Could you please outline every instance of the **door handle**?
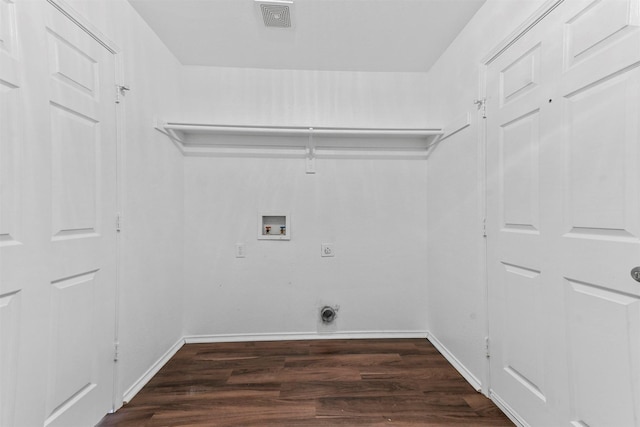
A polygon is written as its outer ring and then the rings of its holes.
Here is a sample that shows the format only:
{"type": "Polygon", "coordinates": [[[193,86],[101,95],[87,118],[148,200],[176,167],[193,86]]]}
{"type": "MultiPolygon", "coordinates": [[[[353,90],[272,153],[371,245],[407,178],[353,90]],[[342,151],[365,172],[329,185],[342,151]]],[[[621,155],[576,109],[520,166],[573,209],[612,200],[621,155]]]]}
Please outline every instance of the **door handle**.
{"type": "Polygon", "coordinates": [[[635,281],[640,282],[640,267],[636,267],[631,270],[631,276],[635,281]]]}

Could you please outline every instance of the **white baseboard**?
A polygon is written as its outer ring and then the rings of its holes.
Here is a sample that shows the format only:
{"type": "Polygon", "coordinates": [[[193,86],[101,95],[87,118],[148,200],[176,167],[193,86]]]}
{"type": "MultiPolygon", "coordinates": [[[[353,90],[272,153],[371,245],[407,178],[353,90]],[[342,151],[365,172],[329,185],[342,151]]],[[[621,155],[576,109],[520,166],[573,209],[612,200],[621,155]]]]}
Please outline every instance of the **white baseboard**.
{"type": "Polygon", "coordinates": [[[530,427],[530,425],[517,414],[505,401],[492,391],[490,390],[489,392],[491,400],[496,404],[514,424],[519,427],[530,427]]]}
{"type": "Polygon", "coordinates": [[[427,333],[427,338],[434,346],[472,386],[476,391],[480,392],[482,385],[481,381],[470,371],[466,367],[466,366],[457,359],[437,338],[430,333],[427,333]]]}
{"type": "Polygon", "coordinates": [[[168,350],[131,386],[126,390],[123,396],[123,403],[129,402],[152,378],[177,352],[185,343],[184,338],[181,338],[168,350]]]}
{"type": "Polygon", "coordinates": [[[389,339],[412,338],[425,338],[427,335],[427,331],[353,331],[349,332],[330,332],[284,333],[237,334],[194,335],[184,337],[185,343],[189,344],[196,343],[240,342],[261,341],[309,340],[326,339],[389,339]]]}

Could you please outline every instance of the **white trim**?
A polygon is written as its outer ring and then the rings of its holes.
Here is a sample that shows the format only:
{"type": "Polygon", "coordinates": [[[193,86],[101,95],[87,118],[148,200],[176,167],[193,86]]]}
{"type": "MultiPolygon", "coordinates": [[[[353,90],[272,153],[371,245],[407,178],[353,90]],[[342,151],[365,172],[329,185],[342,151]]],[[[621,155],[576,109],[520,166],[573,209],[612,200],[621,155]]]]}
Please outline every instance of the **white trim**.
{"type": "Polygon", "coordinates": [[[465,379],[476,391],[480,392],[482,388],[481,381],[462,363],[434,336],[430,333],[427,333],[427,340],[431,342],[434,346],[447,360],[465,379]]]}
{"type": "Polygon", "coordinates": [[[490,389],[489,396],[491,399],[498,407],[516,426],[521,427],[530,427],[530,425],[523,419],[501,398],[490,389]]]}
{"type": "MultiPolygon", "coordinates": [[[[478,220],[478,234],[484,236],[478,239],[478,248],[480,272],[480,276],[483,287],[482,291],[483,295],[482,304],[482,308],[484,316],[484,335],[488,341],[490,337],[489,320],[489,289],[488,276],[487,253],[486,221],[487,217],[487,169],[486,165],[487,159],[487,149],[486,126],[487,120],[483,115],[481,111],[478,111],[476,116],[477,124],[477,136],[478,140],[477,149],[478,154],[477,159],[477,183],[478,205],[477,207],[479,215],[478,220]]],[[[490,362],[490,358],[485,358],[482,373],[483,386],[482,390],[483,394],[488,395],[491,382],[490,362]]]]}
{"type": "Polygon", "coordinates": [[[271,333],[249,334],[226,334],[204,335],[196,335],[184,336],[185,344],[206,343],[241,342],[264,341],[324,340],[337,339],[390,339],[413,338],[424,338],[428,335],[428,331],[353,331],[351,332],[329,332],[325,333],[319,332],[293,333],[271,333]]]}
{"type": "Polygon", "coordinates": [[[499,56],[533,28],[565,0],[547,0],[544,4],[510,34],[500,43],[491,50],[481,61],[483,65],[488,65],[494,61],[499,56]]]}
{"type": "Polygon", "coordinates": [[[139,378],[123,393],[123,403],[128,403],[159,371],[182,347],[185,343],[185,338],[181,338],[170,348],[139,378]]]}
{"type": "MultiPolygon", "coordinates": [[[[121,286],[125,282],[123,264],[124,266],[124,242],[122,236],[122,221],[126,222],[125,194],[126,182],[126,157],[125,153],[126,139],[126,108],[123,102],[115,103],[116,151],[116,214],[118,217],[118,224],[119,228],[116,234],[116,272],[117,276],[116,280],[115,299],[116,303],[115,312],[115,331],[114,342],[118,344],[121,333],[120,330],[121,312],[120,307],[122,306],[121,297],[121,286]]],[[[117,362],[114,367],[113,396],[112,410],[114,410],[122,404],[122,396],[119,384],[120,368],[117,362]]],[[[115,74],[116,84],[124,80],[124,54],[120,52],[113,54],[115,63],[115,74]]]]}
{"type": "Polygon", "coordinates": [[[47,0],[50,4],[63,14],[77,26],[85,32],[114,55],[118,54],[121,50],[118,46],[86,18],[69,5],[65,0],[47,0]]]}

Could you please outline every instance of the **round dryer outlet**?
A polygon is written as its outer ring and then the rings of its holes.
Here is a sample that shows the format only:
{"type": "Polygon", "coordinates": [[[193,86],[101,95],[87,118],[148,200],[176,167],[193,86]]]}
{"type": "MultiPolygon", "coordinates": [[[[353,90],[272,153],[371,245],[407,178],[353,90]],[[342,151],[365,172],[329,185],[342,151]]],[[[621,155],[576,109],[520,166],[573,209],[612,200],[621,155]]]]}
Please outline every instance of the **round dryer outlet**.
{"type": "Polygon", "coordinates": [[[321,319],[323,323],[327,324],[331,323],[335,320],[336,314],[336,310],[330,306],[326,306],[321,309],[320,314],[321,319]]]}

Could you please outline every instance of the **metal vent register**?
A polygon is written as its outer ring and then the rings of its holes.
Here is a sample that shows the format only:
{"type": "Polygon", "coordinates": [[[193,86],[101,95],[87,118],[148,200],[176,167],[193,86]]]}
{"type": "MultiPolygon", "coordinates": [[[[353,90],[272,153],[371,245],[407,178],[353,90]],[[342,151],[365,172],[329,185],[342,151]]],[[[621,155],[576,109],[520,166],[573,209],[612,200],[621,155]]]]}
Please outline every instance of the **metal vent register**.
{"type": "Polygon", "coordinates": [[[291,28],[291,22],[290,5],[293,3],[291,2],[265,3],[259,2],[265,26],[268,27],[287,28],[291,28]]]}

